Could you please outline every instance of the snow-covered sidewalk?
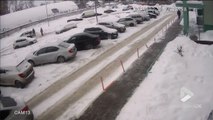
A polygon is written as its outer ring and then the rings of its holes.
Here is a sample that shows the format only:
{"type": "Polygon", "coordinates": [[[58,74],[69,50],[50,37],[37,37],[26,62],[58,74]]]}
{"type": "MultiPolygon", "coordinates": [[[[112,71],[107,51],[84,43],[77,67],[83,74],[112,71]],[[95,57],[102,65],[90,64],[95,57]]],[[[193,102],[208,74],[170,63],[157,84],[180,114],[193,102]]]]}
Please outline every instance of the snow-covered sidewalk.
{"type": "Polygon", "coordinates": [[[213,46],[210,46],[197,44],[189,39],[188,37],[183,36],[179,36],[173,41],[168,44],[165,50],[157,62],[156,62],[148,76],[141,84],[137,89],[134,94],[128,102],[124,107],[117,118],[117,120],[206,120],[209,114],[213,108],[213,79],[213,46]],[[177,47],[179,47],[182,46],[183,50],[183,58],[177,53],[177,47]],[[185,102],[181,101],[186,95],[190,96],[185,102]]]}

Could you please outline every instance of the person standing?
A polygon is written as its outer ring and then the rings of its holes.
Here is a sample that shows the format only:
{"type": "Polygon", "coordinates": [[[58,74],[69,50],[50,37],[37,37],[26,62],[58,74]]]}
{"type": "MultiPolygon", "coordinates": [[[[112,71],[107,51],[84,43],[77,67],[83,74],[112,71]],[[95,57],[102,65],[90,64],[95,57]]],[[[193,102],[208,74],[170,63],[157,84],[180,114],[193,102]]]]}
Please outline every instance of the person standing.
{"type": "Polygon", "coordinates": [[[43,30],[44,29],[40,28],[40,32],[43,37],[43,30]]]}
{"type": "Polygon", "coordinates": [[[33,27],[32,32],[35,37],[36,36],[35,29],[33,27]]]}
{"type": "Polygon", "coordinates": [[[177,13],[178,17],[178,19],[180,19],[181,13],[182,12],[178,9],[177,13]]]}

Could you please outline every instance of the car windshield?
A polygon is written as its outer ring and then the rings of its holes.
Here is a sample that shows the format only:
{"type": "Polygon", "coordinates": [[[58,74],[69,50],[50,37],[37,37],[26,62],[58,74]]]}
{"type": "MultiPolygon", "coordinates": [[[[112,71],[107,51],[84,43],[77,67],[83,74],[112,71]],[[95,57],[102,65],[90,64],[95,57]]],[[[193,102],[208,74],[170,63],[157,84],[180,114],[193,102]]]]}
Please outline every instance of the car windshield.
{"type": "Polygon", "coordinates": [[[0,96],[0,110],[5,109],[3,108],[10,107],[17,106],[17,104],[15,100],[10,97],[6,97],[0,96]]]}
{"type": "Polygon", "coordinates": [[[23,60],[23,61],[19,63],[16,67],[18,71],[22,71],[23,69],[24,68],[25,68],[28,62],[25,60],[23,60]]]}

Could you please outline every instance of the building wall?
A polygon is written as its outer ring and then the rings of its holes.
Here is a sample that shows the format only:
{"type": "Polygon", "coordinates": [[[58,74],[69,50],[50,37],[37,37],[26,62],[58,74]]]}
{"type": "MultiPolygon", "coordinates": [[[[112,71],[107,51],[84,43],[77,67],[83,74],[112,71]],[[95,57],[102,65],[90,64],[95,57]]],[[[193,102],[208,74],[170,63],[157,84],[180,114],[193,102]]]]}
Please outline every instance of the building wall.
{"type": "Polygon", "coordinates": [[[213,1],[203,1],[204,3],[204,29],[207,30],[213,30],[213,12],[212,14],[213,8],[213,1]]]}

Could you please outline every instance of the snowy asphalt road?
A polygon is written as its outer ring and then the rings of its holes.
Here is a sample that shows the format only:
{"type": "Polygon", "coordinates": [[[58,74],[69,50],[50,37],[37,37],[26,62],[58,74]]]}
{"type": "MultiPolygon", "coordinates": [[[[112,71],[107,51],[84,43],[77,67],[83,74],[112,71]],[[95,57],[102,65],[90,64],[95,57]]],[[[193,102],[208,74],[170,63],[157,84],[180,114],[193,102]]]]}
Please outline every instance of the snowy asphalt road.
{"type": "MultiPolygon", "coordinates": [[[[103,60],[110,56],[117,51],[123,47],[127,45],[137,37],[150,29],[164,19],[165,19],[170,16],[165,16],[167,17],[158,20],[152,24],[149,25],[145,27],[145,28],[131,36],[119,44],[110,49],[101,55],[96,59],[92,61],[75,72],[69,76],[60,80],[48,88],[43,92],[32,99],[28,102],[28,105],[32,108],[39,104],[46,99],[54,94],[61,89],[62,89],[69,83],[75,80],[80,76],[81,76],[103,60]]],[[[119,67],[112,62],[112,63],[108,64],[105,68],[98,72],[91,78],[80,88],[75,93],[64,98],[57,103],[40,116],[39,115],[38,119],[54,119],[61,115],[69,106],[71,104],[78,100],[95,86],[96,86],[99,80],[99,75],[105,76],[109,75],[112,71],[113,67],[119,67]]],[[[120,56],[117,58],[121,58],[125,61],[130,55],[134,54],[135,50],[135,48],[140,47],[144,45],[150,40],[150,38],[163,28],[169,22],[174,19],[175,15],[173,14],[171,18],[169,19],[163,24],[153,32],[148,35],[144,40],[137,43],[131,46],[131,48],[127,53],[120,56]]]]}
{"type": "Polygon", "coordinates": [[[132,68],[128,70],[125,74],[120,77],[118,81],[117,81],[108,89],[96,99],[93,103],[78,120],[115,120],[120,111],[125,104],[134,92],[134,91],[140,84],[147,75],[147,73],[161,53],[162,51],[165,47],[168,42],[172,40],[178,35],[181,30],[181,26],[179,24],[180,20],[176,20],[176,21],[168,30],[164,39],[160,42],[159,43],[155,43],[152,45],[150,47],[132,66],[132,68]]]}

